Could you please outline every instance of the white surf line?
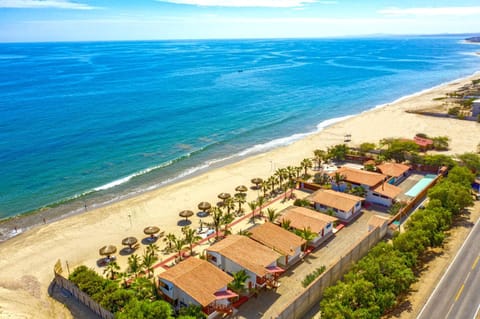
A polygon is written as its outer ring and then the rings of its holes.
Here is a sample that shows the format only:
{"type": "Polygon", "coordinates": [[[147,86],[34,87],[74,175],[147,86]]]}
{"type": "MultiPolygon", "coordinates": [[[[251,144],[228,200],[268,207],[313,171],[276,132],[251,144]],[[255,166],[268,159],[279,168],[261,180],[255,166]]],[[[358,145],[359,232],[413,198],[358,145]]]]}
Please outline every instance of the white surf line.
{"type": "MultiPolygon", "coordinates": [[[[470,232],[460,248],[452,261],[443,275],[435,288],[431,294],[427,301],[422,308],[422,309],[416,318],[420,318],[426,308],[426,307],[430,301],[437,291],[442,282],[452,266],[455,262],[460,253],[463,249],[465,245],[468,241],[470,237],[474,232],[475,228],[480,224],[478,219],[475,225],[470,232]]],[[[453,307],[453,303],[451,308],[450,306],[449,314],[453,307]]],[[[447,315],[448,317],[448,312],[447,315]]]]}

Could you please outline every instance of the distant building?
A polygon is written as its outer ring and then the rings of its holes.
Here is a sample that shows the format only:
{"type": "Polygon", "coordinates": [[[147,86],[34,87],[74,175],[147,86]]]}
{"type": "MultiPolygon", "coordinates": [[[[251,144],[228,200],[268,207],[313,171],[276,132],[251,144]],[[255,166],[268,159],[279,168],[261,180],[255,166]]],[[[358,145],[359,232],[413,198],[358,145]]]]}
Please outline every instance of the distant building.
{"type": "Polygon", "coordinates": [[[305,240],[293,233],[279,226],[269,222],[265,223],[250,229],[249,232],[251,233],[250,238],[269,248],[275,250],[282,255],[277,260],[277,264],[285,268],[300,260],[302,252],[302,247],[305,243],[305,240]]]}
{"type": "Polygon", "coordinates": [[[312,232],[316,233],[317,237],[311,240],[310,244],[316,247],[318,246],[329,237],[333,236],[333,232],[334,224],[338,219],[329,215],[303,207],[291,206],[280,212],[281,215],[278,220],[280,221],[286,220],[290,221],[290,227],[294,229],[301,230],[305,228],[310,228],[312,232]]]}
{"type": "Polygon", "coordinates": [[[285,270],[277,266],[277,259],[282,256],[275,251],[253,240],[246,236],[238,235],[230,235],[206,249],[206,256],[208,261],[224,271],[232,275],[240,270],[244,270],[249,277],[246,282],[247,288],[262,288],[267,285],[274,286],[278,274],[285,270]]]}
{"type": "Polygon", "coordinates": [[[361,205],[364,198],[345,193],[331,190],[325,190],[321,189],[308,196],[307,199],[313,202],[315,209],[325,212],[330,209],[332,209],[337,217],[340,219],[347,221],[351,220],[355,215],[361,211],[361,205]]]}
{"type": "Polygon", "coordinates": [[[480,99],[477,99],[473,101],[472,108],[472,116],[476,118],[477,117],[480,115],[480,99]]]}
{"type": "Polygon", "coordinates": [[[425,151],[432,149],[433,149],[433,140],[427,138],[423,138],[418,136],[415,136],[413,139],[414,142],[419,146],[420,150],[425,151]]]}
{"type": "Polygon", "coordinates": [[[165,299],[174,305],[176,309],[190,305],[196,305],[202,307],[203,311],[208,315],[208,318],[212,318],[220,314],[232,313],[233,309],[229,299],[239,296],[226,287],[234,278],[206,261],[192,257],[183,261],[162,273],[158,275],[159,288],[165,299]]]}

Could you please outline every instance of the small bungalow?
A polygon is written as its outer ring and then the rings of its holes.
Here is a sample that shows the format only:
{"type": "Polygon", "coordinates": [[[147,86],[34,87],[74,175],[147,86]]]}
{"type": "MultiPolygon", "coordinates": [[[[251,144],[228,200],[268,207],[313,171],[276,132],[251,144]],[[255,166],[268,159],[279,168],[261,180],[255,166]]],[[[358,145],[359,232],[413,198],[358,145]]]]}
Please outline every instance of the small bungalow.
{"type": "Polygon", "coordinates": [[[315,247],[319,246],[324,241],[328,238],[333,235],[334,223],[339,219],[304,207],[290,206],[282,211],[279,220],[290,220],[290,227],[299,230],[306,228],[310,228],[314,232],[318,236],[309,242],[315,247]]]}
{"type": "Polygon", "coordinates": [[[473,101],[472,106],[472,115],[475,119],[476,118],[480,115],[480,99],[477,99],[473,101]]]}
{"type": "Polygon", "coordinates": [[[360,212],[362,202],[364,198],[345,193],[331,190],[325,190],[321,189],[308,196],[307,199],[313,202],[315,209],[322,211],[327,211],[328,209],[332,209],[338,218],[346,221],[351,220],[356,214],[360,212]]]}
{"type": "Polygon", "coordinates": [[[413,142],[414,142],[419,146],[420,150],[425,152],[426,151],[430,149],[433,149],[433,142],[431,139],[419,137],[420,136],[416,136],[413,138],[413,142]]]}
{"type": "Polygon", "coordinates": [[[379,204],[388,207],[392,205],[395,199],[402,191],[401,189],[393,185],[386,183],[388,177],[380,173],[372,172],[346,167],[343,167],[336,171],[344,177],[344,181],[356,186],[361,186],[366,190],[367,194],[365,200],[369,202],[379,204]]]}
{"type": "Polygon", "coordinates": [[[480,192],[480,178],[477,177],[472,184],[472,187],[475,191],[480,192]]]}
{"type": "Polygon", "coordinates": [[[409,174],[411,167],[407,165],[402,164],[398,163],[388,162],[376,166],[377,170],[384,175],[386,175],[389,179],[388,181],[390,184],[397,185],[405,179],[409,174]]]}
{"type": "Polygon", "coordinates": [[[373,231],[376,227],[380,228],[382,236],[386,234],[388,227],[388,223],[389,219],[386,217],[381,216],[377,215],[374,215],[369,219],[368,224],[368,230],[369,232],[373,231]]]}
{"type": "Polygon", "coordinates": [[[250,238],[267,247],[276,251],[281,255],[277,260],[277,264],[284,268],[288,267],[300,260],[302,252],[302,247],[305,243],[305,240],[293,233],[279,226],[269,222],[265,223],[250,229],[249,232],[251,233],[250,238]]]}
{"type": "Polygon", "coordinates": [[[208,318],[213,318],[220,314],[233,313],[233,308],[229,299],[239,296],[226,287],[233,279],[232,277],[206,261],[193,257],[187,259],[158,275],[159,288],[164,298],[177,308],[185,307],[189,305],[196,305],[201,307],[208,318]]]}
{"type": "Polygon", "coordinates": [[[229,274],[233,274],[243,269],[249,277],[246,282],[246,285],[249,289],[254,288],[261,288],[267,285],[272,286],[276,286],[277,275],[285,270],[277,266],[277,260],[282,256],[278,253],[246,236],[238,235],[231,235],[216,243],[205,250],[208,261],[229,274]]]}

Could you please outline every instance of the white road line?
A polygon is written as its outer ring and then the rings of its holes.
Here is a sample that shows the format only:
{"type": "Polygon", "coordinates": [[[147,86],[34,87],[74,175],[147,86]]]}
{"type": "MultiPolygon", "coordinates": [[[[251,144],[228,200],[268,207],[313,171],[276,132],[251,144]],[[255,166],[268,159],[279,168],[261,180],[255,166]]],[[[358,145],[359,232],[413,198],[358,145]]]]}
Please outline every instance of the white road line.
{"type": "Polygon", "coordinates": [[[420,318],[426,307],[434,295],[452,266],[455,262],[458,256],[459,256],[465,245],[468,241],[470,237],[474,232],[475,228],[478,227],[480,219],[479,219],[468,235],[467,237],[458,251],[456,255],[452,261],[443,275],[435,288],[420,312],[417,317],[417,319],[420,318]]]}
{"type": "Polygon", "coordinates": [[[480,308],[480,303],[477,308],[476,312],[472,318],[472,319],[476,319],[478,314],[479,314],[480,308]]]}

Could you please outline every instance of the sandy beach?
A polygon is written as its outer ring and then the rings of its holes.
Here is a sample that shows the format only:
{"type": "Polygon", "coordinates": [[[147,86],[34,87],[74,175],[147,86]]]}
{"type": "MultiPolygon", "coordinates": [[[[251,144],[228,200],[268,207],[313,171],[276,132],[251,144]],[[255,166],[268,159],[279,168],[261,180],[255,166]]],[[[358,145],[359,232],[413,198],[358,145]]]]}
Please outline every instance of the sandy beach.
{"type": "MultiPolygon", "coordinates": [[[[48,288],[53,278],[53,266],[59,258],[65,269],[66,261],[71,269],[82,264],[97,269],[96,262],[99,258],[98,249],[106,244],[115,244],[120,250],[122,238],[129,236],[135,236],[140,239],[145,237],[143,230],[146,226],[153,225],[159,226],[166,233],[180,234],[180,227],[176,224],[181,218],[177,215],[181,210],[188,209],[195,211],[200,201],[218,202],[217,194],[221,192],[233,193],[236,186],[242,184],[250,186],[251,177],[265,178],[273,174],[274,170],[289,165],[298,165],[303,158],[312,157],[314,149],[325,149],[329,146],[344,142],[344,134],[351,134],[349,145],[357,145],[363,142],[378,142],[381,138],[396,137],[412,138],[416,133],[425,133],[431,136],[450,136],[450,148],[448,154],[475,152],[480,141],[480,124],[472,121],[429,117],[408,113],[404,110],[431,108],[442,102],[432,100],[454,90],[476,78],[480,78],[478,74],[453,82],[402,99],[335,124],[318,133],[307,137],[288,146],[260,154],[172,185],[117,203],[34,228],[0,244],[0,318],[70,318],[71,316],[65,307],[48,296],[48,288]]],[[[249,191],[247,201],[257,198],[257,191],[249,191]]],[[[119,263],[124,270],[127,256],[119,256],[119,263]]],[[[193,216],[192,224],[195,228],[199,225],[199,217],[193,216]]]]}

